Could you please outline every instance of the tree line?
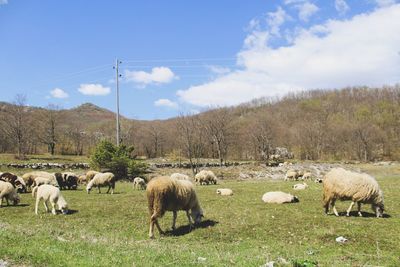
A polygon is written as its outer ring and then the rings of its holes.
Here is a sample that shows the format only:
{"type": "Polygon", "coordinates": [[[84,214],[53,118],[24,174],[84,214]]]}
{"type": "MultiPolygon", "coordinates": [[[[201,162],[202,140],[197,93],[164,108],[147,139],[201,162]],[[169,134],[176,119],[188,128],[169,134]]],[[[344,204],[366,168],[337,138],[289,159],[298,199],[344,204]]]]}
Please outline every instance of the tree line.
{"type": "MultiPolygon", "coordinates": [[[[193,169],[201,158],[216,158],[222,165],[227,159],[242,160],[269,160],[275,153],[277,147],[283,147],[292,152],[297,159],[312,160],[359,160],[363,161],[384,160],[400,160],[400,85],[377,88],[358,87],[335,90],[315,90],[289,94],[279,99],[258,99],[238,106],[226,108],[213,108],[199,114],[184,114],[167,120],[145,121],[123,119],[121,124],[122,140],[125,145],[135,147],[136,156],[149,158],[166,157],[176,160],[188,160],[193,163],[193,169]]],[[[21,157],[25,154],[31,154],[47,152],[54,154],[89,154],[98,142],[105,139],[111,141],[115,140],[115,123],[111,114],[107,120],[99,120],[95,123],[77,120],[65,120],[65,112],[54,106],[43,109],[26,108],[26,99],[18,95],[13,105],[8,105],[0,110],[0,152],[15,153],[21,157]]]]}

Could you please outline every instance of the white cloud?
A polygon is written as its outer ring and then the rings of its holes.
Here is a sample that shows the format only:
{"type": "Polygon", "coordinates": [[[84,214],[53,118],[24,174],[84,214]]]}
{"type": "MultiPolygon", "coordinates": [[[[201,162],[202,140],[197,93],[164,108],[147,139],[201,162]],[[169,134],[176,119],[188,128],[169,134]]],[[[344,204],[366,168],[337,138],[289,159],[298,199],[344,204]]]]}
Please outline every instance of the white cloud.
{"type": "Polygon", "coordinates": [[[0,5],[3,5],[8,4],[8,0],[0,0],[0,5]]]}
{"type": "Polygon", "coordinates": [[[169,83],[178,78],[172,71],[170,68],[166,67],[156,67],[152,68],[151,72],[139,71],[132,71],[126,70],[125,75],[127,81],[131,81],[142,85],[145,86],[149,84],[156,84],[169,83]]]}
{"type": "Polygon", "coordinates": [[[299,13],[298,14],[299,19],[306,22],[310,19],[310,17],[319,11],[319,7],[309,1],[305,0],[286,0],[283,2],[287,5],[291,5],[296,9],[297,9],[299,13]]]}
{"type": "Polygon", "coordinates": [[[59,88],[56,88],[52,90],[51,89],[50,93],[53,98],[68,98],[69,96],[65,91],[59,88]]]}
{"type": "Polygon", "coordinates": [[[266,20],[269,27],[269,30],[270,34],[277,36],[280,36],[280,28],[290,17],[286,12],[286,11],[279,6],[275,12],[269,12],[268,11],[266,20]]]}
{"type": "MultiPolygon", "coordinates": [[[[274,48],[269,46],[264,34],[257,35],[263,40],[259,43],[267,42],[264,46],[246,46],[238,55],[238,65],[242,70],[233,71],[226,75],[220,76],[211,82],[195,86],[176,92],[181,100],[197,106],[206,107],[212,105],[225,106],[246,102],[258,97],[281,96],[289,92],[311,89],[317,89],[340,88],[359,85],[378,86],[385,84],[394,84],[400,82],[400,54],[400,36],[397,31],[400,27],[400,5],[395,5],[379,9],[367,14],[362,14],[347,20],[328,20],[325,24],[315,25],[308,29],[303,29],[296,34],[291,45],[274,48]]],[[[251,33],[254,39],[258,37],[251,33]]],[[[257,44],[257,39],[252,41],[257,44]]]]}
{"type": "Polygon", "coordinates": [[[103,85],[99,84],[81,84],[79,88],[78,89],[79,92],[85,95],[105,95],[109,94],[111,90],[110,89],[109,87],[104,87],[103,85]]]}
{"type": "Polygon", "coordinates": [[[213,73],[219,75],[226,74],[230,72],[231,71],[230,68],[221,66],[211,65],[212,66],[208,66],[209,70],[213,73]]]}
{"type": "Polygon", "coordinates": [[[159,107],[163,107],[174,108],[174,109],[178,108],[178,107],[177,103],[172,101],[168,99],[158,99],[158,100],[154,102],[154,105],[159,107]]]}
{"type": "Polygon", "coordinates": [[[385,7],[390,6],[396,4],[396,0],[375,0],[374,2],[380,7],[385,7]]]}
{"type": "Polygon", "coordinates": [[[339,14],[343,15],[350,9],[348,5],[345,0],[335,0],[335,8],[339,13],[339,14]]]}

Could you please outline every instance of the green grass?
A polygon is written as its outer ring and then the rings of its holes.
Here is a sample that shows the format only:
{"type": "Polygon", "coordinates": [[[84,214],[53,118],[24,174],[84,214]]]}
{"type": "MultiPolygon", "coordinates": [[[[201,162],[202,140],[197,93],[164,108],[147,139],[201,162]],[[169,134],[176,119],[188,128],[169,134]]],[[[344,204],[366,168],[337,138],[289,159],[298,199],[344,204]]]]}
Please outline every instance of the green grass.
{"type": "MultiPolygon", "coordinates": [[[[88,196],[83,190],[62,192],[74,213],[66,216],[46,214],[41,203],[39,216],[34,215],[34,201],[30,194],[23,194],[21,203],[25,206],[12,207],[4,207],[0,209],[0,259],[7,260],[17,265],[50,266],[225,266],[259,266],[282,257],[289,262],[318,262],[319,266],[400,266],[400,197],[399,190],[400,180],[397,174],[371,169],[375,173],[385,195],[388,218],[379,219],[372,217],[346,217],[324,216],[321,202],[321,184],[309,183],[310,189],[294,193],[300,198],[300,204],[270,205],[261,202],[261,195],[268,191],[280,190],[290,192],[294,182],[272,181],[221,181],[222,185],[197,187],[198,195],[205,213],[205,221],[200,227],[188,233],[186,216],[183,211],[178,213],[177,234],[159,237],[157,230],[155,240],[148,240],[148,219],[147,204],[144,191],[134,191],[129,183],[117,183],[116,194],[111,195],[92,193],[88,196]],[[230,197],[217,196],[214,191],[219,187],[228,187],[234,189],[234,196],[230,197]],[[345,236],[349,241],[344,244],[338,244],[334,239],[339,236],[345,236]]],[[[165,231],[171,227],[172,214],[168,213],[159,221],[165,231]]],[[[337,207],[340,212],[344,212],[349,202],[338,202],[337,207]]],[[[363,212],[372,214],[369,205],[364,205],[363,212]]]]}
{"type": "Polygon", "coordinates": [[[44,162],[49,163],[80,163],[89,162],[89,158],[86,156],[62,155],[55,155],[53,156],[49,154],[44,154],[26,155],[26,159],[22,160],[16,159],[15,154],[0,154],[0,163],[40,163],[44,162]]]}

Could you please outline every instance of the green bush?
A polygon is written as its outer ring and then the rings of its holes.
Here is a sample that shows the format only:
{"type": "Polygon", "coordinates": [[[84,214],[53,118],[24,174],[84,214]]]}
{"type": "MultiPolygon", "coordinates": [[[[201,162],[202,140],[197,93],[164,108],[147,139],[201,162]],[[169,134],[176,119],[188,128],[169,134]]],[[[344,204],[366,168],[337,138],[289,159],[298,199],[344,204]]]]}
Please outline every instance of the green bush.
{"type": "Polygon", "coordinates": [[[120,145],[119,147],[115,145],[109,141],[103,139],[96,147],[93,152],[91,156],[91,166],[95,169],[102,171],[106,170],[111,172],[115,174],[118,179],[124,178],[128,178],[128,175],[133,176],[139,175],[144,172],[147,168],[147,164],[135,161],[131,156],[134,149],[133,147],[128,147],[125,145],[120,145]]]}

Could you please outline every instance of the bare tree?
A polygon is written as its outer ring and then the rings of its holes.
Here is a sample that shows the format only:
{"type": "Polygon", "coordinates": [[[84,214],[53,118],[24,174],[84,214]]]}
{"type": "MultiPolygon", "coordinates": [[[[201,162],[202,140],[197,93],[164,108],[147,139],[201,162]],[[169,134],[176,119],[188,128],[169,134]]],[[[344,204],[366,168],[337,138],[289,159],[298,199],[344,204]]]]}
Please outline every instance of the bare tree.
{"type": "Polygon", "coordinates": [[[182,143],[182,147],[188,158],[191,166],[192,171],[194,175],[198,172],[198,166],[200,158],[203,156],[205,144],[203,136],[204,128],[201,121],[198,116],[188,116],[180,115],[177,120],[177,127],[179,136],[182,143]]]}
{"type": "Polygon", "coordinates": [[[263,116],[257,119],[249,129],[249,136],[251,136],[252,143],[254,148],[256,152],[256,156],[263,160],[269,159],[270,155],[274,148],[273,125],[269,119],[263,116]]]}
{"type": "Polygon", "coordinates": [[[41,119],[43,122],[43,130],[44,130],[40,137],[42,143],[46,144],[51,155],[55,155],[55,148],[58,141],[58,123],[59,115],[58,113],[59,107],[55,105],[50,104],[42,113],[41,119]]]}

